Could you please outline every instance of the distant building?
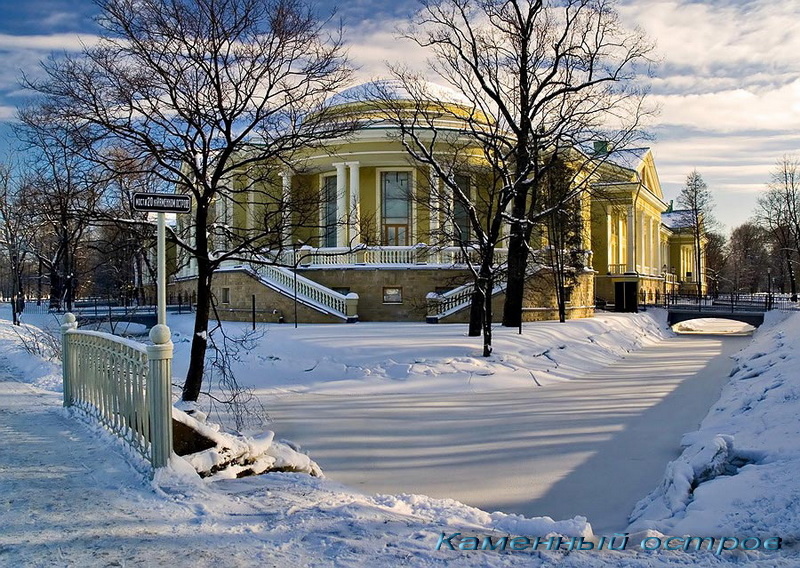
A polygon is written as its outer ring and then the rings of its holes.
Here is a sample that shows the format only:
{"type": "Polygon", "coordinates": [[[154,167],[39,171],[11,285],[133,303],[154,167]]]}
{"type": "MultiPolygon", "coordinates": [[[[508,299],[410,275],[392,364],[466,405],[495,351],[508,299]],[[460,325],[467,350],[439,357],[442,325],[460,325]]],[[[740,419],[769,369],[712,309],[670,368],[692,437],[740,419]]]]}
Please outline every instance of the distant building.
{"type": "Polygon", "coordinates": [[[652,153],[648,147],[611,152],[599,175],[600,180],[594,186],[592,205],[592,244],[594,267],[597,272],[595,293],[599,301],[614,305],[618,311],[632,311],[640,303],[659,303],[665,294],[696,293],[698,277],[705,291],[704,270],[695,275],[695,251],[693,235],[686,211],[672,211],[672,205],[665,203],[652,153]]]}

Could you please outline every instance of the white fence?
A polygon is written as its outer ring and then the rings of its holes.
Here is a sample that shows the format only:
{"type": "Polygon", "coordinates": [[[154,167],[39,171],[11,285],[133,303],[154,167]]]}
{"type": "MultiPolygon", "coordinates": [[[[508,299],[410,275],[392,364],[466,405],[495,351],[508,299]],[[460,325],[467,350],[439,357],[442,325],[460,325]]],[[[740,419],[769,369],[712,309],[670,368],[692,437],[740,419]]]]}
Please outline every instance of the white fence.
{"type": "Polygon", "coordinates": [[[258,266],[256,270],[264,279],[274,283],[290,294],[296,293],[303,298],[308,300],[344,319],[348,318],[347,303],[347,297],[316,282],[295,273],[287,268],[271,265],[258,266]]]}
{"type": "MultiPolygon", "coordinates": [[[[466,251],[459,247],[435,247],[420,244],[413,246],[360,246],[352,248],[314,248],[306,246],[296,250],[287,250],[280,255],[278,262],[290,266],[311,267],[315,268],[370,265],[447,266],[463,266],[480,262],[480,256],[477,250],[467,247],[466,251]]],[[[502,263],[506,261],[507,249],[495,249],[495,262],[502,263]]]]}
{"type": "Polygon", "coordinates": [[[76,407],[98,421],[125,441],[156,468],[166,466],[172,451],[171,385],[171,363],[173,351],[169,328],[163,325],[154,326],[149,335],[154,344],[147,346],[106,333],[78,330],[74,314],[66,313],[62,327],[62,352],[63,398],[65,407],[76,407]]]}
{"type": "MultiPolygon", "coordinates": [[[[427,303],[427,314],[426,321],[429,323],[436,323],[441,319],[469,306],[471,303],[475,287],[474,283],[468,283],[448,291],[441,294],[431,293],[426,297],[427,303]]],[[[493,286],[492,295],[497,294],[505,289],[507,284],[503,280],[493,286]]]]}

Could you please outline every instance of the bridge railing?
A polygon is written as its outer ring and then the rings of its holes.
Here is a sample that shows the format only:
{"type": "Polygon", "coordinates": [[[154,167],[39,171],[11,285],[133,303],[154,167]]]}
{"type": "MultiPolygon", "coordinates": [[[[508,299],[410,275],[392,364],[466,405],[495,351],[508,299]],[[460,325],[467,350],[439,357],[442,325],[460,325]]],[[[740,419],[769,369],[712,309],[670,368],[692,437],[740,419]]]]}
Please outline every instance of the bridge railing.
{"type": "Polygon", "coordinates": [[[789,294],[718,294],[717,296],[705,295],[699,297],[695,294],[670,294],[662,295],[657,293],[653,295],[640,294],[640,305],[660,306],[667,308],[685,308],[697,311],[722,312],[761,312],[775,309],[780,310],[799,310],[800,306],[797,301],[793,301],[789,294]]]}
{"type": "Polygon", "coordinates": [[[164,324],[151,328],[150,338],[154,345],[143,345],[136,342],[101,332],[78,330],[75,315],[66,313],[62,325],[62,353],[63,403],[65,407],[74,407],[96,420],[125,441],[155,468],[166,466],[172,451],[171,386],[171,365],[173,350],[169,329],[164,324]]]}

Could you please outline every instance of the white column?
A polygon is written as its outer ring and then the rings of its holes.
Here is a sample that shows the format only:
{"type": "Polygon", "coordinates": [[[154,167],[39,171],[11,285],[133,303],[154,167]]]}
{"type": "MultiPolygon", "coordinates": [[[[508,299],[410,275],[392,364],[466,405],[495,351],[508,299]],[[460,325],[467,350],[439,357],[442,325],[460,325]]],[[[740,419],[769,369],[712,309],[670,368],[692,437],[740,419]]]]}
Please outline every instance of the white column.
{"type": "Polygon", "coordinates": [[[333,164],[336,169],[336,195],[337,199],[336,214],[336,223],[337,221],[336,233],[337,237],[336,242],[337,247],[343,247],[347,245],[347,227],[345,223],[346,219],[346,163],[341,162],[333,164]]]}
{"type": "Polygon", "coordinates": [[[291,234],[290,230],[291,224],[291,208],[289,204],[291,196],[291,191],[292,173],[289,171],[285,171],[280,174],[282,181],[281,206],[281,223],[280,227],[281,237],[281,241],[284,246],[291,246],[291,234]]]}
{"type": "Polygon", "coordinates": [[[349,200],[348,221],[350,245],[360,245],[360,171],[359,162],[347,162],[350,171],[349,190],[349,200]]]}
{"type": "Polygon", "coordinates": [[[635,212],[632,205],[628,207],[627,222],[627,247],[626,272],[635,272],[635,255],[636,251],[635,242],[635,212]]]}
{"type": "Polygon", "coordinates": [[[618,212],[617,225],[617,255],[615,261],[616,264],[621,265],[626,264],[627,261],[623,254],[623,243],[624,227],[622,214],[618,212]]]}
{"type": "MultiPolygon", "coordinates": [[[[441,209],[446,213],[444,217],[443,231],[445,235],[452,237],[454,234],[453,217],[454,201],[452,189],[445,183],[442,188],[442,192],[445,203],[441,205],[441,209]]],[[[448,245],[455,245],[455,242],[451,238],[448,245]]]]}
{"type": "Polygon", "coordinates": [[[613,219],[611,214],[607,213],[606,217],[607,229],[607,237],[606,241],[607,245],[606,257],[608,266],[606,267],[606,271],[609,272],[611,268],[610,265],[615,263],[614,262],[612,254],[615,252],[612,245],[613,241],[613,219]]]}
{"type": "Polygon", "coordinates": [[[440,222],[439,218],[440,214],[439,191],[439,177],[431,168],[429,175],[429,231],[430,235],[428,244],[437,244],[440,227],[440,222]]]}
{"type": "Polygon", "coordinates": [[[659,223],[656,218],[651,218],[652,234],[652,243],[653,251],[652,249],[654,267],[656,275],[660,274],[661,269],[660,254],[660,238],[659,223]]]}
{"type": "Polygon", "coordinates": [[[638,271],[645,272],[645,243],[646,241],[644,217],[644,210],[637,213],[637,255],[636,263],[639,267],[638,271]]]}
{"type": "Polygon", "coordinates": [[[663,259],[663,249],[661,237],[660,222],[654,219],[654,223],[656,228],[656,256],[657,269],[660,274],[665,263],[663,259]]]}

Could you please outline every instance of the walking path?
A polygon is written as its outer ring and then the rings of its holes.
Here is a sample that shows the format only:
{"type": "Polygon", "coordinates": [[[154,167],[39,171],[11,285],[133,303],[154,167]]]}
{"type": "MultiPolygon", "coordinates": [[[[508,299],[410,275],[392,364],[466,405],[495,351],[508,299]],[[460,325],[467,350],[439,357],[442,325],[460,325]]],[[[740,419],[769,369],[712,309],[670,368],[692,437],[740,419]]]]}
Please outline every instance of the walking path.
{"type": "MultiPolygon", "coordinates": [[[[112,436],[77,420],[60,409],[60,396],[20,382],[0,355],[0,567],[53,568],[167,567],[171,568],[268,567],[328,567],[347,568],[412,566],[416,568],[450,566],[462,568],[510,567],[517,565],[518,553],[478,553],[465,557],[458,552],[435,550],[441,531],[504,535],[512,530],[546,534],[561,525],[534,520],[505,524],[503,516],[492,516],[456,503],[441,503],[422,497],[372,497],[360,495],[331,482],[299,474],[276,474],[208,483],[184,478],[174,470],[156,484],[133,468],[112,436]]],[[[540,557],[542,567],[597,568],[597,559],[575,554],[565,565],[559,552],[540,557]]],[[[613,558],[601,561],[599,566],[614,566],[613,558]]],[[[581,526],[568,521],[561,526],[581,526]]]]}
{"type": "Polygon", "coordinates": [[[679,455],[681,434],[694,430],[716,400],[733,364],[729,356],[748,344],[750,337],[700,336],[679,336],[635,352],[599,373],[542,388],[448,396],[439,394],[283,395],[267,401],[276,431],[307,449],[330,478],[371,493],[416,493],[457,500],[487,510],[560,518],[587,515],[597,535],[624,529],[634,504],[659,483],[667,463],[679,455]]]}

